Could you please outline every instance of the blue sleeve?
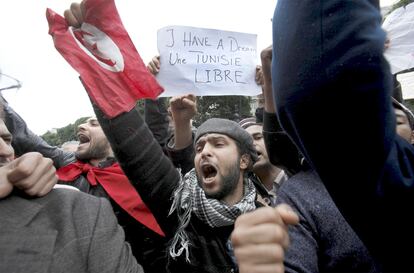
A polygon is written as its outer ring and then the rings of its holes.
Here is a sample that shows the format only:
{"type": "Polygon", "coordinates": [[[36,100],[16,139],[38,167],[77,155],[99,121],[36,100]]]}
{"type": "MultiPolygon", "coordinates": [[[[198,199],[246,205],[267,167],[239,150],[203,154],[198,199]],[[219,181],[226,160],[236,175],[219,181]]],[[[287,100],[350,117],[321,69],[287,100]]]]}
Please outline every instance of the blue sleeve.
{"type": "Polygon", "coordinates": [[[383,56],[385,34],[381,27],[381,17],[378,7],[378,1],[326,0],[317,1],[305,0],[279,0],[273,17],[273,57],[272,72],[274,96],[281,125],[293,140],[312,167],[317,171],[339,209],[373,254],[383,265],[385,269],[413,269],[413,265],[409,265],[409,254],[402,250],[411,248],[414,240],[413,225],[404,223],[404,228],[394,222],[406,218],[414,207],[413,147],[407,143],[403,144],[395,132],[395,118],[390,98],[392,85],[389,67],[383,56]],[[390,219],[384,220],[386,214],[390,219]]]}

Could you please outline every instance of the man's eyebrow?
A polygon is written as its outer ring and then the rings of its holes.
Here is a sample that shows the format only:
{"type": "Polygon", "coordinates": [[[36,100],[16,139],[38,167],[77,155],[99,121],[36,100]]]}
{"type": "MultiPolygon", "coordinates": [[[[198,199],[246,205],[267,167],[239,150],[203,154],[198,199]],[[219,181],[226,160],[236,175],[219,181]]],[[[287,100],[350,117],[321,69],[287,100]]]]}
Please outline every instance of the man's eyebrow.
{"type": "Polygon", "coordinates": [[[206,141],[205,137],[201,137],[196,141],[195,145],[198,145],[206,142],[206,141]]]}
{"type": "Polygon", "coordinates": [[[207,139],[211,139],[213,141],[226,140],[226,137],[222,135],[212,135],[207,137],[209,138],[207,139]]]}
{"type": "Polygon", "coordinates": [[[403,112],[397,112],[395,113],[396,117],[399,117],[408,118],[406,114],[403,112]]]}
{"type": "Polygon", "coordinates": [[[221,135],[207,135],[209,136],[200,137],[198,141],[197,140],[196,145],[200,143],[204,143],[208,141],[215,141],[222,140],[226,140],[226,137],[221,135]]]}

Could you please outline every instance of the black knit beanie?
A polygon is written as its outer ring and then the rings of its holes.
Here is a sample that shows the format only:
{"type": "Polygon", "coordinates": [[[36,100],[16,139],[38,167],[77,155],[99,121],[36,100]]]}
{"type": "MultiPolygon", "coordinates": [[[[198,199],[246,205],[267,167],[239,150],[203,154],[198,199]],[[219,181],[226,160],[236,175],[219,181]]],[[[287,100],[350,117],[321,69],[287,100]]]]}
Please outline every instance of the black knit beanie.
{"type": "Polygon", "coordinates": [[[194,143],[203,135],[209,133],[214,133],[223,134],[229,137],[238,142],[242,151],[242,154],[246,153],[250,155],[253,162],[257,162],[257,153],[255,148],[253,144],[253,140],[251,136],[237,123],[233,121],[226,119],[215,118],[211,118],[206,121],[199,126],[196,133],[194,143]]]}

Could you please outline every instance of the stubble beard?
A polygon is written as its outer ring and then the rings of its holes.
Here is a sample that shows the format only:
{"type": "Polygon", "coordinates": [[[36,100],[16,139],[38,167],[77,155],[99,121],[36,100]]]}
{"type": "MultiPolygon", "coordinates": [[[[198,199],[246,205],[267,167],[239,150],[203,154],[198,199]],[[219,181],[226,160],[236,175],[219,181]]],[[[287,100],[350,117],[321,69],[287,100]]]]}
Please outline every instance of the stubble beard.
{"type": "MultiPolygon", "coordinates": [[[[238,181],[239,183],[240,171],[239,166],[238,164],[240,160],[238,160],[234,165],[230,167],[229,174],[225,176],[223,176],[219,173],[217,173],[218,179],[221,180],[221,184],[219,188],[216,192],[205,192],[206,197],[219,200],[222,200],[233,193],[237,187],[238,181]]],[[[196,172],[198,185],[204,190],[202,183],[202,180],[198,173],[197,174],[196,172]]]]}

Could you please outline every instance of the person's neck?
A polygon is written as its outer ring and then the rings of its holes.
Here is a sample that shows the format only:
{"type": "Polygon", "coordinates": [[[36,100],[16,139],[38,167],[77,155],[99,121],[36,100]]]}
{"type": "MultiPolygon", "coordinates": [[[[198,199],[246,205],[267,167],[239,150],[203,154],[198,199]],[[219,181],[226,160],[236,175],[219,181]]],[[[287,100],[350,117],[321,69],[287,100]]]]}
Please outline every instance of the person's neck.
{"type": "Polygon", "coordinates": [[[236,204],[241,201],[244,195],[244,177],[243,173],[241,173],[239,179],[236,189],[229,195],[220,200],[230,206],[232,206],[236,204]]]}
{"type": "Polygon", "coordinates": [[[259,171],[255,172],[255,173],[259,178],[262,183],[267,190],[272,190],[273,188],[273,184],[276,178],[282,170],[279,168],[273,165],[269,164],[267,168],[264,168],[259,171]]]}
{"type": "Polygon", "coordinates": [[[91,159],[87,162],[91,165],[95,167],[98,167],[99,166],[99,162],[100,163],[107,160],[107,157],[99,159],[91,159]]]}

